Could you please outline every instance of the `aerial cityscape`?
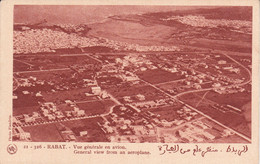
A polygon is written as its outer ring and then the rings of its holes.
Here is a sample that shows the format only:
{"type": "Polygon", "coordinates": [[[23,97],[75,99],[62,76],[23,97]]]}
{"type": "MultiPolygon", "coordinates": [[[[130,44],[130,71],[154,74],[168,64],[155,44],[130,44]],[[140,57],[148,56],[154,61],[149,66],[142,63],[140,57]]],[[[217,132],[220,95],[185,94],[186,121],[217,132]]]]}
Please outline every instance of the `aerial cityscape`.
{"type": "Polygon", "coordinates": [[[170,8],[165,6],[109,6],[102,10],[102,6],[76,6],[69,9],[69,6],[36,6],[16,5],[14,9],[13,54],[13,100],[12,137],[13,141],[43,142],[98,142],[133,143],[251,143],[252,38],[252,7],[174,7],[170,8]],[[93,11],[106,12],[103,17],[98,19],[93,11]],[[89,20],[93,16],[94,21],[87,21],[83,19],[86,11],[89,20]],[[53,17],[45,12],[56,11],[53,17]],[[66,14],[71,14],[65,22],[66,14]],[[39,12],[35,17],[29,16],[39,12]]]}

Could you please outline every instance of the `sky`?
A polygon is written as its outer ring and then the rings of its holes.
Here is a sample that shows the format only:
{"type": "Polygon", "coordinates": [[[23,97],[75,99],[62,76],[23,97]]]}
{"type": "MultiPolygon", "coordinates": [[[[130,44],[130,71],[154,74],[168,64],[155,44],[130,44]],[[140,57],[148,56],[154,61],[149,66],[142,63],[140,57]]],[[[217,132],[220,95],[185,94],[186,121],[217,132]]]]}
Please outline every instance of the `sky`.
{"type": "MultiPolygon", "coordinates": [[[[51,24],[64,23],[78,24],[85,23],[85,24],[97,22],[102,20],[109,16],[113,15],[132,14],[144,13],[149,12],[171,11],[178,10],[182,10],[193,9],[196,7],[186,6],[130,6],[132,5],[124,6],[99,6],[91,5],[93,6],[85,5],[73,5],[68,6],[62,5],[16,5],[14,9],[14,23],[36,23],[45,19],[51,24]]],[[[200,8],[210,8],[208,7],[197,7],[200,8]]]]}

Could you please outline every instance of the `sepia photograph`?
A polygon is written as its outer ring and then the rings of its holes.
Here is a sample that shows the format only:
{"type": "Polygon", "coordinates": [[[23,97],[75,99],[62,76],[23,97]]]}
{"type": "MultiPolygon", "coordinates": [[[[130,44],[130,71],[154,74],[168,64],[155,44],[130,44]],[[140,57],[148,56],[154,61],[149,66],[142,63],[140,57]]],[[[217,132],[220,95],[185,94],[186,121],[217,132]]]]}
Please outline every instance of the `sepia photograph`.
{"type": "Polygon", "coordinates": [[[259,86],[260,82],[259,29],[259,0],[242,0],[238,1],[228,0],[199,0],[195,1],[187,0],[133,0],[129,1],[105,0],[1,0],[0,5],[0,116],[0,164],[7,164],[64,164],[78,163],[95,164],[104,163],[123,164],[174,164],[200,163],[219,164],[255,164],[259,163],[259,86]]]}
{"type": "Polygon", "coordinates": [[[15,5],[13,12],[13,66],[12,141],[35,142],[103,142],[126,143],[251,143],[252,45],[252,6],[178,6],[128,5],[15,5]]]}
{"type": "Polygon", "coordinates": [[[0,164],[58,164],[84,163],[89,164],[107,163],[168,164],[204,163],[217,164],[255,164],[259,163],[259,87],[260,81],[259,34],[259,0],[226,1],[202,0],[193,1],[189,0],[160,0],[128,0],[124,1],[110,0],[36,0],[1,0],[0,5],[0,107],[0,164]]]}

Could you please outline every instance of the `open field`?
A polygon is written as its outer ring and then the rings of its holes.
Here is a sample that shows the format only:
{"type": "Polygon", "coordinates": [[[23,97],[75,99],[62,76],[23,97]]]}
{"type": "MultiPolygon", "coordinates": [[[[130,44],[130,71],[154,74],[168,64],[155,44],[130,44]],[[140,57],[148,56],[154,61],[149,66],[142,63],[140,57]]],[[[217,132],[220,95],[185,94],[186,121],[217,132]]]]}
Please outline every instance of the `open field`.
{"type": "Polygon", "coordinates": [[[39,109],[39,105],[35,105],[37,106],[33,106],[25,107],[25,106],[13,108],[13,116],[16,116],[24,114],[32,114],[32,112],[38,112],[40,108],[39,109]]]}
{"type": "Polygon", "coordinates": [[[43,95],[45,99],[47,102],[50,101],[60,102],[64,102],[65,100],[80,101],[96,100],[97,98],[94,96],[86,96],[85,93],[90,91],[90,89],[88,88],[78,88],[80,89],[75,89],[67,91],[59,91],[52,93],[54,92],[47,93],[43,93],[43,95]]]}
{"type": "Polygon", "coordinates": [[[168,121],[172,121],[176,119],[180,119],[180,117],[178,113],[177,114],[177,110],[181,108],[181,106],[180,105],[176,106],[173,106],[161,107],[150,109],[147,110],[155,114],[159,114],[161,119],[164,119],[168,121]]]}
{"type": "Polygon", "coordinates": [[[72,130],[76,136],[79,136],[79,132],[83,130],[87,131],[88,133],[87,137],[86,138],[82,138],[80,139],[86,142],[107,142],[107,139],[104,133],[98,125],[97,122],[101,123],[103,120],[103,119],[99,117],[97,118],[85,119],[72,121],[64,122],[63,124],[72,130]]]}
{"type": "Polygon", "coordinates": [[[153,84],[165,82],[176,80],[182,79],[182,77],[179,73],[175,72],[177,73],[171,73],[163,70],[158,69],[154,70],[149,70],[137,73],[140,78],[153,84]]]}
{"type": "Polygon", "coordinates": [[[22,128],[25,129],[23,130],[30,133],[32,141],[37,142],[64,142],[64,141],[56,127],[55,123],[52,124],[40,125],[29,127],[22,128]]]}
{"type": "Polygon", "coordinates": [[[14,60],[13,61],[13,70],[14,72],[19,71],[28,71],[30,69],[30,65],[27,64],[20,61],[14,60]]]}
{"type": "Polygon", "coordinates": [[[115,96],[115,97],[120,98],[124,97],[125,96],[137,96],[135,95],[140,94],[144,95],[146,100],[154,100],[158,99],[165,98],[165,95],[164,95],[159,91],[150,86],[130,86],[132,87],[116,88],[112,88],[108,89],[108,92],[115,96]]]}
{"type": "Polygon", "coordinates": [[[54,69],[54,70],[49,69],[51,70],[41,71],[40,70],[29,72],[31,71],[21,72],[23,73],[19,73],[18,72],[19,76],[24,77],[28,77],[32,76],[35,77],[40,80],[52,79],[58,81],[58,79],[54,77],[56,77],[60,75],[70,75],[74,72],[68,68],[64,68],[64,70],[58,70],[58,71],[54,69]]]}
{"type": "Polygon", "coordinates": [[[219,94],[215,92],[211,91],[206,95],[206,98],[220,104],[228,104],[241,109],[241,107],[250,102],[251,98],[251,93],[247,93],[245,92],[241,93],[225,94],[219,94]]]}
{"type": "Polygon", "coordinates": [[[77,103],[77,106],[81,109],[85,111],[86,115],[96,115],[106,113],[109,111],[110,107],[112,107],[114,104],[114,102],[110,100],[105,100],[101,101],[90,102],[82,103],[77,103]]]}
{"type": "Polygon", "coordinates": [[[29,107],[28,108],[32,107],[33,109],[33,107],[38,105],[38,101],[37,101],[36,97],[34,97],[30,95],[21,95],[23,94],[17,96],[19,97],[18,99],[14,99],[13,102],[13,107],[16,108],[25,107],[25,108],[29,107]]]}
{"type": "Polygon", "coordinates": [[[249,42],[230,41],[221,41],[205,39],[193,39],[191,42],[190,40],[191,46],[207,48],[217,50],[231,51],[236,52],[251,53],[251,44],[247,43],[249,42]]]}
{"type": "Polygon", "coordinates": [[[96,61],[84,54],[65,54],[67,53],[60,55],[56,54],[48,55],[21,55],[23,56],[18,55],[14,56],[14,72],[19,71],[37,70],[44,69],[42,70],[54,69],[67,68],[70,66],[75,64],[75,63],[83,65],[92,64],[97,64],[97,61],[96,61]],[[31,65],[31,69],[29,69],[30,67],[31,65]]]}

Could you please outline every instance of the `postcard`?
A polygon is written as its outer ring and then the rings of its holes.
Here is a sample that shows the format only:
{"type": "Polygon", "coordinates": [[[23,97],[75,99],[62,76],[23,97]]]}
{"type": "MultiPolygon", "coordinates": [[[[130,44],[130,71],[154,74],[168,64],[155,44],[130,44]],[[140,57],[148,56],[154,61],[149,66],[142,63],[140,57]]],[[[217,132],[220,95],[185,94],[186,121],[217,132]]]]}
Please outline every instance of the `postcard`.
{"type": "Polygon", "coordinates": [[[168,1],[145,0],[123,1],[102,0],[94,1],[57,1],[3,0],[1,4],[1,51],[0,66],[1,75],[0,88],[1,92],[0,147],[0,163],[26,163],[30,164],[51,163],[209,163],[217,163],[258,164],[259,142],[258,138],[259,127],[259,0],[227,1],[168,1]]]}

